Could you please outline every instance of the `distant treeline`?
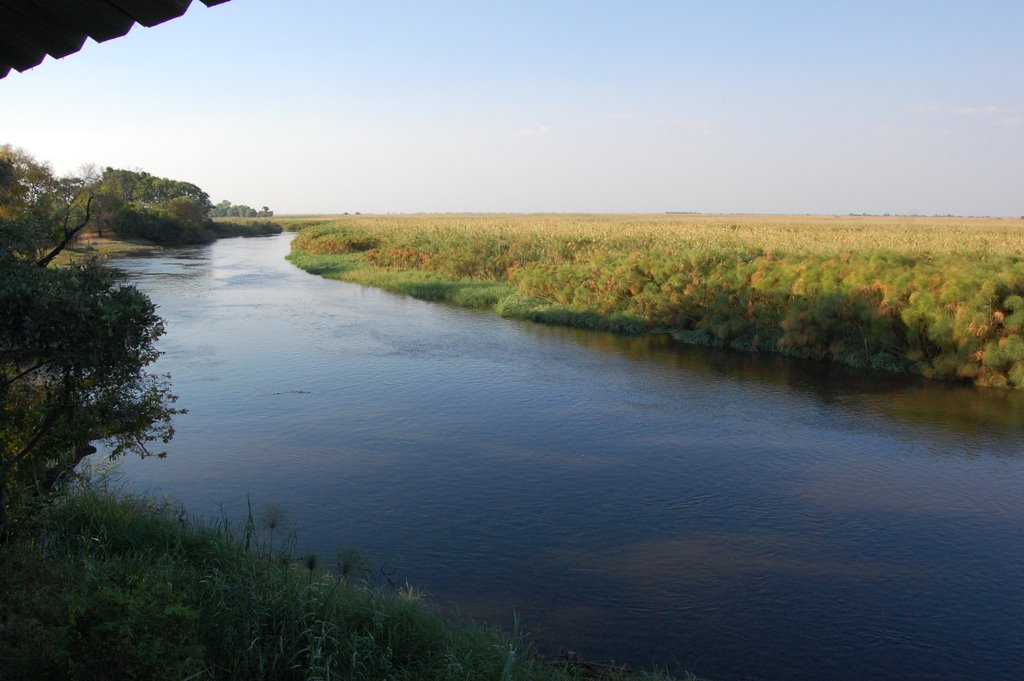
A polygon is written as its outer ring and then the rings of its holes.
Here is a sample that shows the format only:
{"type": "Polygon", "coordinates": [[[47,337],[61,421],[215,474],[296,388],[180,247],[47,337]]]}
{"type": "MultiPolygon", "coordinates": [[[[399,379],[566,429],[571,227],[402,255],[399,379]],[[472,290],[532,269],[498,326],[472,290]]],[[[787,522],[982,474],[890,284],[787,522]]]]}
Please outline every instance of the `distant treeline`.
{"type": "Polygon", "coordinates": [[[217,217],[268,218],[273,216],[274,212],[265,205],[259,211],[243,204],[234,205],[230,201],[224,200],[213,206],[210,212],[211,217],[217,217]]]}

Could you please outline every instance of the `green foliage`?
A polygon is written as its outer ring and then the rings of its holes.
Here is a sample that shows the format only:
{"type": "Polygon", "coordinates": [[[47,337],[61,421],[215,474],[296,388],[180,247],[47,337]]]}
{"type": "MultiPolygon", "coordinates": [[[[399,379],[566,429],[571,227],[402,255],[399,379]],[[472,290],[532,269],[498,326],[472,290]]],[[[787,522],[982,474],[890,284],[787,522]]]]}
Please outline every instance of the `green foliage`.
{"type": "Polygon", "coordinates": [[[206,230],[204,224],[181,218],[168,211],[139,208],[127,206],[120,210],[113,223],[112,230],[118,237],[126,239],[139,239],[165,246],[207,242],[213,240],[206,230]]]}
{"type": "Polygon", "coordinates": [[[28,260],[38,260],[78,226],[87,220],[90,177],[56,177],[48,165],[37,161],[26,152],[3,144],[0,148],[0,258],[18,258],[28,260]]]}
{"type": "Polygon", "coordinates": [[[4,530],[10,511],[48,491],[92,449],[90,443],[101,439],[109,445],[111,457],[130,452],[147,455],[146,443],[167,440],[171,435],[172,398],[165,379],[144,371],[158,356],[154,343],[165,330],[152,302],[135,288],[122,285],[112,273],[91,264],[62,268],[46,268],[50,260],[76,233],[65,225],[76,204],[62,193],[69,183],[46,178],[46,167],[24,162],[20,167],[8,163],[0,193],[0,351],[0,530],[4,530]]]}
{"type": "Polygon", "coordinates": [[[209,242],[224,236],[245,236],[280,233],[280,225],[263,220],[213,222],[210,217],[267,218],[274,214],[266,206],[259,212],[246,206],[231,206],[230,202],[224,201],[214,206],[205,192],[192,183],[153,176],[145,172],[116,169],[107,167],[92,190],[95,197],[95,225],[99,235],[109,232],[123,239],[142,240],[166,246],[209,242]]]}
{"type": "Polygon", "coordinates": [[[301,250],[311,255],[335,255],[366,251],[372,249],[376,249],[380,244],[379,240],[373,237],[364,235],[356,236],[341,228],[313,228],[309,231],[302,233],[298,238],[302,239],[309,246],[301,250]]]}
{"type": "Polygon", "coordinates": [[[229,201],[225,200],[213,206],[209,213],[211,217],[218,218],[266,218],[273,217],[274,212],[265,205],[258,211],[244,204],[234,205],[229,201]]]}
{"type": "Polygon", "coordinates": [[[108,194],[119,200],[121,204],[146,209],[166,207],[176,199],[185,198],[195,204],[204,218],[213,208],[208,194],[192,183],[166,178],[159,178],[142,171],[135,171],[108,167],[103,171],[100,181],[99,193],[108,194]]]}
{"type": "MultiPolygon", "coordinates": [[[[287,545],[270,546],[268,530],[259,531],[255,520],[238,529],[223,521],[214,525],[196,523],[174,506],[85,488],[49,507],[18,533],[0,557],[0,610],[4,627],[0,642],[0,665],[5,679],[61,678],[66,679],[329,679],[526,679],[566,681],[580,676],[538,659],[522,632],[505,633],[494,628],[449,621],[415,589],[385,591],[354,578],[365,561],[348,552],[338,559],[346,574],[325,572],[313,560],[292,558],[287,545]]],[[[647,675],[631,678],[655,680],[666,677],[647,675]]]]}
{"type": "Polygon", "coordinates": [[[0,148],[0,235],[8,254],[39,257],[43,246],[52,247],[74,225],[87,220],[100,237],[110,233],[126,239],[142,239],[163,245],[198,243],[212,240],[209,217],[212,207],[208,194],[192,183],[152,176],[146,172],[107,168],[98,177],[90,174],[57,178],[46,164],[39,163],[24,151],[5,145],[0,148]]]}
{"type": "MultiPolygon", "coordinates": [[[[318,269],[328,270],[331,256],[348,260],[333,276],[427,298],[455,301],[442,293],[446,285],[491,284],[500,314],[549,323],[629,332],[668,331],[681,340],[749,351],[766,351],[887,371],[916,373],[941,380],[969,380],[980,386],[1024,388],[1024,342],[1024,228],[1000,222],[980,241],[966,226],[959,241],[950,241],[947,233],[933,231],[930,242],[918,224],[910,225],[898,251],[877,247],[883,234],[893,243],[892,226],[872,237],[858,221],[859,249],[838,251],[809,242],[796,226],[778,220],[759,229],[749,224],[713,226],[655,221],[640,227],[627,217],[617,222],[599,217],[582,226],[571,217],[501,218],[349,218],[305,228],[293,242],[293,261],[302,266],[302,253],[319,256],[318,269]],[[998,234],[1011,248],[1005,253],[966,248],[972,243],[990,243],[998,234]],[[416,288],[417,277],[430,286],[416,288]]],[[[853,240],[830,224],[805,226],[824,237],[853,240]]]]}
{"type": "Polygon", "coordinates": [[[468,278],[449,279],[434,273],[415,270],[384,270],[368,266],[364,254],[336,255],[312,255],[305,252],[296,251],[288,256],[293,263],[305,270],[325,277],[339,279],[407,295],[424,300],[449,303],[465,307],[491,307],[510,294],[512,289],[507,285],[499,282],[480,281],[468,278]]]}
{"type": "Polygon", "coordinates": [[[7,262],[0,273],[0,504],[0,520],[24,493],[51,486],[54,478],[74,467],[93,440],[106,440],[115,456],[129,451],[145,455],[145,443],[171,437],[169,404],[173,401],[165,379],[147,374],[144,368],[158,356],[153,343],[164,329],[152,303],[136,289],[117,284],[111,273],[91,266],[50,270],[19,262],[7,262]]]}
{"type": "Polygon", "coordinates": [[[221,238],[241,236],[263,236],[282,233],[283,229],[280,224],[267,220],[262,219],[258,220],[214,220],[206,225],[206,233],[216,238],[221,238]]]}

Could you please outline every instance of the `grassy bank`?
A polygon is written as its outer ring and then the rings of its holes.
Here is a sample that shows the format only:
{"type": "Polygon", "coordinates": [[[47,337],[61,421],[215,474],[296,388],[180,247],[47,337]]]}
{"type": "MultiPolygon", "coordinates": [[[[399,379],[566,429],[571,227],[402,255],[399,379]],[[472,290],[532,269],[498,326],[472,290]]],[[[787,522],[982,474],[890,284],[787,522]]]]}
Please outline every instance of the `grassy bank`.
{"type": "Polygon", "coordinates": [[[292,262],[310,272],[424,298],[474,306],[492,306],[502,315],[541,322],[629,332],[667,332],[687,342],[788,355],[994,387],[1024,388],[1024,220],[930,218],[667,216],[445,216],[349,217],[309,224],[293,242],[292,262]]]}
{"type": "Polygon", "coordinates": [[[596,678],[665,679],[655,675],[631,676],[540,660],[521,632],[505,633],[494,628],[448,621],[413,588],[385,591],[362,584],[351,569],[353,561],[343,555],[325,571],[315,557],[292,558],[272,512],[239,528],[195,522],[177,507],[85,487],[52,503],[18,524],[6,545],[0,545],[0,676],[4,679],[373,679],[531,679],[555,681],[596,678]]]}
{"type": "Polygon", "coordinates": [[[148,252],[162,248],[157,244],[148,241],[136,240],[131,241],[107,237],[100,237],[94,234],[83,234],[57,256],[55,263],[59,265],[65,265],[73,262],[91,259],[105,260],[109,258],[148,252]]]}

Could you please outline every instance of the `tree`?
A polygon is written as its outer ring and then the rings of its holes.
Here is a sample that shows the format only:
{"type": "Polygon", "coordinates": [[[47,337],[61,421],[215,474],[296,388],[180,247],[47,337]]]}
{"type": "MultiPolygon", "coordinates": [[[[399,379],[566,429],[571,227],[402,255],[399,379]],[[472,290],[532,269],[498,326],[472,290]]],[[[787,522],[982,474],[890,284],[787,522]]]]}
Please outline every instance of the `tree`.
{"type": "Polygon", "coordinates": [[[59,480],[95,450],[91,442],[104,441],[112,458],[130,452],[148,456],[148,442],[169,440],[173,432],[170,420],[175,413],[167,377],[148,374],[146,369],[159,355],[154,343],[165,330],[152,302],[140,291],[119,281],[114,273],[93,263],[61,268],[48,267],[57,253],[90,221],[92,199],[82,178],[55,178],[49,168],[19,150],[0,146],[0,530],[6,526],[11,509],[27,497],[51,491],[59,480]]]}
{"type": "Polygon", "coordinates": [[[201,204],[193,198],[186,196],[179,196],[169,201],[167,205],[168,212],[176,218],[183,221],[188,222],[200,227],[207,221],[207,212],[201,204]]]}
{"type": "Polygon", "coordinates": [[[147,209],[160,208],[168,205],[172,200],[183,197],[190,199],[202,208],[204,216],[211,212],[213,205],[207,193],[193,183],[157,177],[140,170],[129,170],[107,167],[102,173],[99,193],[116,197],[122,204],[147,209]]]}
{"type": "Polygon", "coordinates": [[[262,217],[272,217],[274,213],[269,207],[264,206],[258,211],[251,207],[243,204],[232,205],[230,201],[223,200],[212,207],[209,213],[211,217],[245,217],[249,218],[262,217]]]}
{"type": "Polygon", "coordinates": [[[210,213],[211,217],[227,217],[231,206],[230,201],[222,200],[213,207],[210,213]]]}

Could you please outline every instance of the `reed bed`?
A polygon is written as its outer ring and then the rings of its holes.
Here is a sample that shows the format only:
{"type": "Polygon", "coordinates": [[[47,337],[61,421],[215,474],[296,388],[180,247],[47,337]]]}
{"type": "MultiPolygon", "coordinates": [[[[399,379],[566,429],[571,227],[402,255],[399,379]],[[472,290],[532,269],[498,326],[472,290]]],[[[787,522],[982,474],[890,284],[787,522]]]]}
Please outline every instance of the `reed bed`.
{"type": "Polygon", "coordinates": [[[684,341],[751,351],[772,352],[894,372],[909,372],[940,380],[969,380],[980,386],[1024,388],[1024,220],[1004,219],[766,216],[418,215],[414,216],[364,216],[306,221],[290,256],[297,265],[324,275],[461,304],[493,305],[500,314],[539,321],[637,333],[665,331],[684,341]],[[471,287],[488,292],[462,301],[471,287]]]}
{"type": "Polygon", "coordinates": [[[275,220],[287,229],[330,226],[344,227],[371,232],[390,242],[417,235],[434,237],[442,245],[447,237],[459,241],[466,236],[501,236],[515,240],[544,241],[556,240],[630,244],[638,248],[653,245],[678,248],[757,249],[770,253],[838,255],[846,252],[886,250],[901,253],[963,254],[980,253],[1024,256],[1024,219],[927,217],[710,215],[577,215],[563,214],[513,215],[308,216],[275,220]]]}

